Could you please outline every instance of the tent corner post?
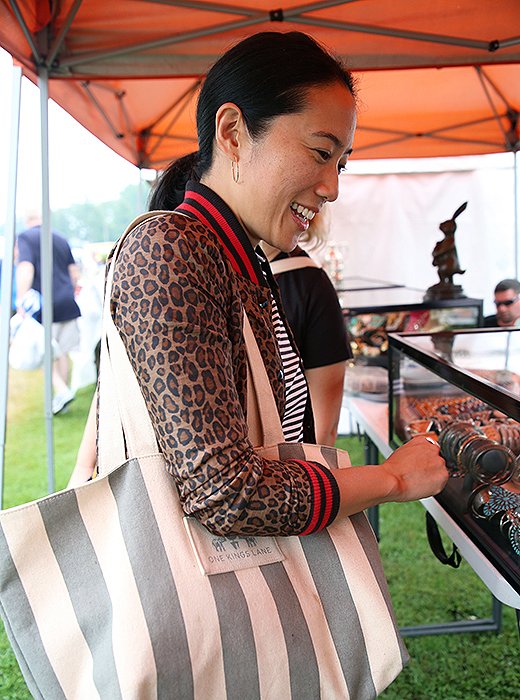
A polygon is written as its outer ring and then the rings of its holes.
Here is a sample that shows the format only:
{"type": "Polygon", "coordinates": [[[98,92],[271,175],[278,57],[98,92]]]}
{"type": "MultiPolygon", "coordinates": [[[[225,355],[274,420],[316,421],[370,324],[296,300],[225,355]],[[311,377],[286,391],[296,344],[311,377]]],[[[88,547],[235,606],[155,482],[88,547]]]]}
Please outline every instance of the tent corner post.
{"type": "MultiPolygon", "coordinates": [[[[0,305],[5,311],[12,308],[14,250],[16,229],[16,204],[19,150],[21,93],[22,69],[13,65],[10,151],[8,180],[7,203],[7,213],[4,243],[4,256],[2,264],[2,271],[0,305]]],[[[6,312],[0,315],[0,385],[1,389],[0,400],[0,509],[4,508],[4,478],[7,410],[9,363],[10,318],[11,314],[6,312]]]]}
{"type": "Polygon", "coordinates": [[[41,248],[42,317],[45,335],[44,374],[44,404],[47,450],[47,471],[48,493],[55,492],[54,445],[52,403],[52,368],[53,362],[52,341],[53,302],[52,295],[53,261],[50,213],[49,182],[49,134],[48,113],[49,91],[48,82],[49,76],[47,67],[41,67],[38,73],[38,84],[40,91],[40,99],[42,171],[42,221],[40,242],[41,248]]]}
{"type": "Polygon", "coordinates": [[[514,246],[515,268],[515,279],[519,279],[519,271],[520,267],[519,254],[519,241],[520,237],[519,224],[519,192],[518,169],[518,152],[515,148],[513,152],[513,165],[514,199],[514,246]]]}

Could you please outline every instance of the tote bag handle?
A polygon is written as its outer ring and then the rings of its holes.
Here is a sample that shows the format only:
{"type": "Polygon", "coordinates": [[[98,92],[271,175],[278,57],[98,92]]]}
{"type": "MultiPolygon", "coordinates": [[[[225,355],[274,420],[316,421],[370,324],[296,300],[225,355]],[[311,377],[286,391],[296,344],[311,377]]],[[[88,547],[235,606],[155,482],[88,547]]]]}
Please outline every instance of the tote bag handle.
{"type": "Polygon", "coordinates": [[[127,234],[141,223],[157,216],[171,214],[168,210],[143,213],[131,222],[115,245],[108,267],[103,308],[103,323],[102,327],[98,414],[99,418],[98,437],[98,470],[100,474],[107,473],[130,457],[158,453],[157,443],[145,403],[137,380],[127,355],[126,350],[115,326],[110,311],[110,304],[115,262],[127,234]]]}

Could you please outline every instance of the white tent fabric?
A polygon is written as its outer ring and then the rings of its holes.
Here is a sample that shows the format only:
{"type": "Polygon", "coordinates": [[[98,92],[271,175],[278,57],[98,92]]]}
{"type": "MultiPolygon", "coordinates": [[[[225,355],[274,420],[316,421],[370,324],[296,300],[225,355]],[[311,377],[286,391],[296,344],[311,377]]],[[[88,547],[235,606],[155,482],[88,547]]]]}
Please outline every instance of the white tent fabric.
{"type": "Polygon", "coordinates": [[[343,178],[339,199],[331,207],[331,238],[344,256],[345,274],[349,276],[364,275],[422,289],[439,282],[431,255],[435,243],[444,236],[438,229],[440,222],[450,218],[460,204],[468,200],[468,208],[457,220],[456,242],[461,263],[467,273],[456,277],[456,283],[461,284],[467,296],[485,299],[484,313],[492,313],[493,286],[501,279],[515,276],[515,242],[513,156],[507,156],[509,162],[485,168],[439,172],[368,174],[346,174],[343,178]]]}

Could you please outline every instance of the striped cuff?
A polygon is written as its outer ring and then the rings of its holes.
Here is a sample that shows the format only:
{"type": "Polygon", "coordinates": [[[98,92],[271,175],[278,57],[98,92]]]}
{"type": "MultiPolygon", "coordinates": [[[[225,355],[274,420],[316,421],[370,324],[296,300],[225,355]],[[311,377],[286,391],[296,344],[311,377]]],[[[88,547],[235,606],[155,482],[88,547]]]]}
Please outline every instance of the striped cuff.
{"type": "Polygon", "coordinates": [[[326,468],[317,462],[298,461],[298,463],[307,473],[311,486],[311,510],[309,518],[304,529],[299,535],[308,535],[319,531],[331,524],[338,512],[339,506],[339,488],[331,470],[326,468]]]}

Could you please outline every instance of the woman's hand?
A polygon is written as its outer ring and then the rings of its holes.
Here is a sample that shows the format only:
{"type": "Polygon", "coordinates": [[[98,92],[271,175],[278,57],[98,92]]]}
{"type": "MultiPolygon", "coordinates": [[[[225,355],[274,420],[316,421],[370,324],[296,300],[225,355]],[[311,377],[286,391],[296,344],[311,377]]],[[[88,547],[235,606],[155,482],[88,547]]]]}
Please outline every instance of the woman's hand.
{"type": "Polygon", "coordinates": [[[354,467],[336,470],[334,474],[340,490],[340,504],[339,515],[351,515],[372,506],[387,502],[398,502],[411,501],[431,496],[439,493],[447,482],[448,474],[444,460],[440,455],[438,443],[425,436],[417,436],[397,450],[381,465],[354,467]]]}
{"type": "Polygon", "coordinates": [[[440,455],[440,449],[438,444],[430,438],[423,436],[417,436],[396,450],[381,466],[385,473],[394,480],[395,486],[391,490],[385,500],[399,502],[416,500],[437,494],[443,489],[449,476],[444,460],[440,455]]]}

